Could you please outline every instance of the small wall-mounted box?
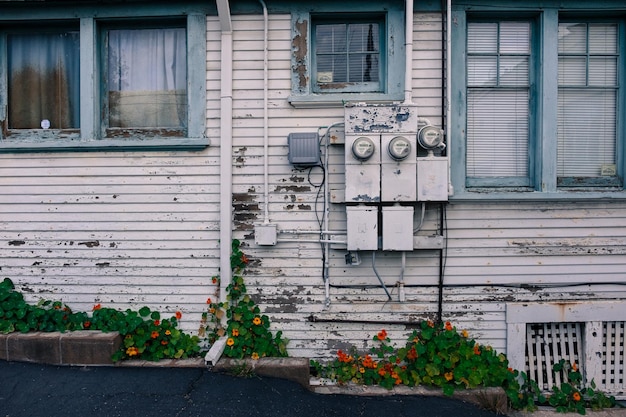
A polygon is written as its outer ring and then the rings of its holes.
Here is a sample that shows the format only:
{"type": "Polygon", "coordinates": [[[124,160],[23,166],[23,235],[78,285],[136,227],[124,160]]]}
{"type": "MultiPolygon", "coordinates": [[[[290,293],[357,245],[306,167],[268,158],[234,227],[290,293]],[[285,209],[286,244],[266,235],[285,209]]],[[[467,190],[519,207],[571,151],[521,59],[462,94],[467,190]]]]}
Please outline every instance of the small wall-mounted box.
{"type": "Polygon", "coordinates": [[[354,250],[378,250],[378,208],[375,206],[346,206],[347,222],[347,248],[349,251],[354,250]]]}
{"type": "Polygon", "coordinates": [[[448,158],[442,157],[425,157],[423,158],[417,158],[417,201],[448,201],[448,158]]]}
{"type": "Polygon", "coordinates": [[[412,251],[414,247],[413,240],[413,221],[414,209],[410,206],[392,206],[388,207],[382,207],[382,249],[396,251],[412,251]]]}
{"type": "Polygon", "coordinates": [[[295,166],[314,166],[320,164],[320,154],[321,154],[318,134],[315,132],[306,132],[302,133],[290,133],[288,136],[288,159],[291,164],[295,166]]]}
{"type": "Polygon", "coordinates": [[[262,246],[271,246],[276,245],[277,241],[277,229],[276,224],[264,223],[262,224],[256,224],[254,229],[255,233],[255,244],[262,246]]]}

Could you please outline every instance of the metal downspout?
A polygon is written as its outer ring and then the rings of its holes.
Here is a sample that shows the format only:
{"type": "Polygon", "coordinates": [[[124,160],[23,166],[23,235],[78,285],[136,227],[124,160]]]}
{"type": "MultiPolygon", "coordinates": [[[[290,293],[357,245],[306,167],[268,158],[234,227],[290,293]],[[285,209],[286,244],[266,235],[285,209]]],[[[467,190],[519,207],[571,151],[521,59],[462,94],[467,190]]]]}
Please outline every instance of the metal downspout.
{"type": "Polygon", "coordinates": [[[412,104],[412,77],[413,43],[413,0],[406,0],[405,3],[405,73],[405,93],[404,104],[412,104]]]}
{"type": "Polygon", "coordinates": [[[232,235],[232,153],[233,130],[232,121],[233,108],[232,73],[233,63],[232,24],[229,5],[229,0],[216,0],[221,29],[221,65],[220,120],[220,230],[220,300],[225,301],[227,294],[226,289],[232,280],[232,274],[230,262],[232,235]]]}
{"type": "Polygon", "coordinates": [[[264,201],[263,205],[264,209],[264,218],[263,223],[268,225],[269,221],[269,146],[268,123],[268,53],[268,13],[266,4],[263,0],[259,0],[263,8],[264,26],[264,45],[263,54],[264,58],[263,67],[263,130],[264,182],[264,201]]]}

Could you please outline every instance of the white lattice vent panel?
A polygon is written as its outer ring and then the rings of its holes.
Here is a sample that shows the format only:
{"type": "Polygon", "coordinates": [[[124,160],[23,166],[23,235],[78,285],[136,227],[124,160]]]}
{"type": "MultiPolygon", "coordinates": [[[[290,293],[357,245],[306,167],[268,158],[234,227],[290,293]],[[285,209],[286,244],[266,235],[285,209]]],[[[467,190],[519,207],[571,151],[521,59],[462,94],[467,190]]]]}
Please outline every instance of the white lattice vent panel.
{"type": "Polygon", "coordinates": [[[624,362],[625,332],[626,322],[623,321],[603,322],[602,353],[602,388],[610,392],[626,392],[625,367],[624,362]]]}
{"type": "Polygon", "coordinates": [[[537,382],[538,386],[546,391],[555,386],[559,386],[567,377],[562,373],[554,373],[553,365],[564,359],[570,363],[581,364],[584,324],[576,322],[572,323],[531,323],[526,325],[526,371],[530,378],[537,382]]]}

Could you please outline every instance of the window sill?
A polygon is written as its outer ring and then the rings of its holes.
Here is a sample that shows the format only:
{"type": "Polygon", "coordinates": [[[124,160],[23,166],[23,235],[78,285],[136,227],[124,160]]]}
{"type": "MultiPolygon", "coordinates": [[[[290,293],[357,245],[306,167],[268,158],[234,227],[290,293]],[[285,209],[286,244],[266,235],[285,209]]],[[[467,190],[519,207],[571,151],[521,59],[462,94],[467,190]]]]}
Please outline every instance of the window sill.
{"type": "Polygon", "coordinates": [[[595,201],[599,200],[608,201],[626,201],[626,190],[567,190],[551,192],[527,191],[513,191],[509,192],[481,189],[482,190],[455,192],[449,199],[450,203],[477,202],[499,202],[550,201],[595,201]]]}
{"type": "Polygon", "coordinates": [[[25,142],[27,141],[0,141],[0,153],[23,153],[58,152],[84,152],[107,151],[111,152],[120,151],[161,151],[165,150],[184,151],[195,151],[204,149],[210,145],[210,140],[207,138],[158,138],[160,139],[138,140],[107,139],[99,140],[74,140],[25,142]]]}
{"type": "Polygon", "coordinates": [[[346,93],[344,94],[320,94],[298,95],[293,95],[288,98],[289,103],[296,108],[323,108],[342,107],[349,102],[365,102],[388,103],[402,101],[405,97],[401,94],[383,94],[361,93],[346,93]]]}

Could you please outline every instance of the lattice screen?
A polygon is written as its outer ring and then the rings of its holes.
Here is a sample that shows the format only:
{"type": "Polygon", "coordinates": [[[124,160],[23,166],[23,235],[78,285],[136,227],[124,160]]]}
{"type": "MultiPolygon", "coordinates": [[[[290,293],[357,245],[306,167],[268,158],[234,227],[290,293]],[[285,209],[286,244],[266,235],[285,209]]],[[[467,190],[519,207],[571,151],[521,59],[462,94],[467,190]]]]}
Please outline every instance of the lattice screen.
{"type": "Polygon", "coordinates": [[[603,389],[612,392],[624,392],[626,388],[624,348],[625,346],[625,332],[626,322],[623,321],[603,322],[603,339],[602,372],[603,378],[602,383],[603,389]]]}
{"type": "MultiPolygon", "coordinates": [[[[537,323],[527,324],[526,331],[526,369],[529,377],[537,382],[538,386],[545,390],[549,390],[554,386],[560,386],[566,376],[561,373],[554,373],[552,369],[554,364],[558,363],[561,359],[580,365],[581,363],[583,340],[584,323],[537,323]]],[[[581,372],[584,368],[580,366],[581,372]]]]}

